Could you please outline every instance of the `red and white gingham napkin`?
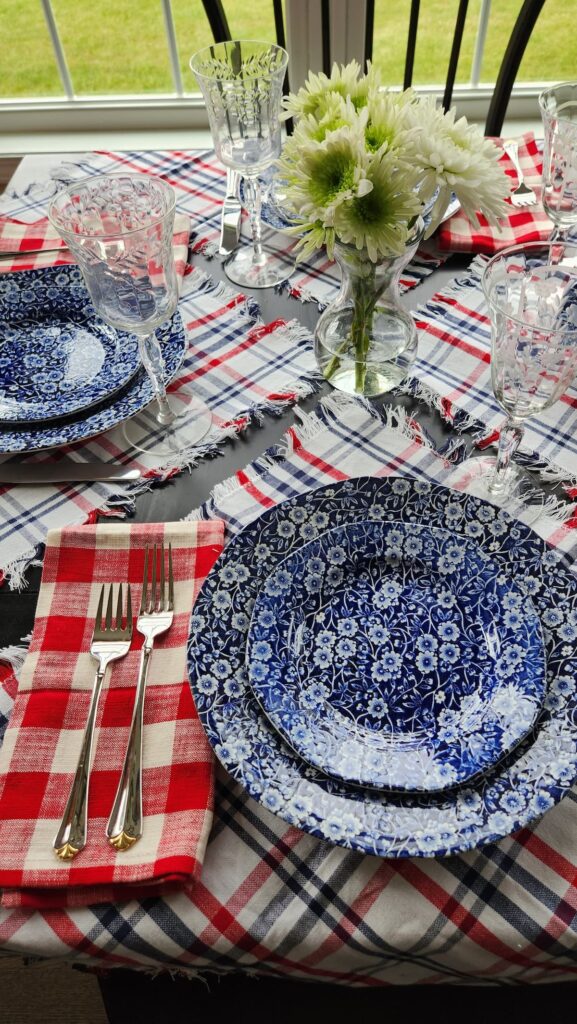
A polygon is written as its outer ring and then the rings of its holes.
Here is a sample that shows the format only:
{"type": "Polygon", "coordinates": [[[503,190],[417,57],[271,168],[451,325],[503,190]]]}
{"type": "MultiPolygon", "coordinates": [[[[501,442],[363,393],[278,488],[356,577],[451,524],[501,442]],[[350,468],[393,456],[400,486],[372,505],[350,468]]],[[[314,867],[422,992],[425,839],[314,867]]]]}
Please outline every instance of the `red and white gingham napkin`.
{"type": "Polygon", "coordinates": [[[221,520],[164,524],[108,524],[53,530],[48,534],[42,581],[32,641],[19,680],[17,697],[0,753],[0,905],[43,908],[77,906],[142,898],[192,884],[199,877],[212,820],[213,784],[213,755],[197,716],[186,674],[186,648],[191,610],[202,583],[222,549],[224,527],[221,520]],[[97,664],[89,652],[101,584],[131,582],[133,610],[139,607],[145,544],[163,540],[172,545],[175,580],[175,617],[170,630],[157,639],[150,664],[144,711],[143,768],[144,836],[128,851],[118,852],[107,842],[105,830],[117,787],[131,721],[142,639],[135,627],[130,653],[110,667],[100,697],[89,790],[87,846],[71,861],[60,861],[51,847],[62,817],[78,759],[97,664]]]}
{"type": "MultiPolygon", "coordinates": [[[[28,270],[76,263],[74,256],[65,248],[65,244],[46,216],[45,217],[32,223],[25,223],[9,218],[0,218],[0,254],[14,251],[25,252],[29,250],[63,248],[61,253],[51,251],[28,257],[20,256],[12,260],[5,258],[0,260],[0,274],[18,270],[28,270]]],[[[190,231],[190,218],[185,214],[176,213],[174,222],[173,247],[177,275],[182,281],[187,261],[190,231]]]]}
{"type": "MultiPolygon", "coordinates": [[[[464,214],[460,211],[443,223],[434,237],[442,251],[493,254],[507,246],[535,241],[546,241],[551,235],[553,224],[546,215],[540,200],[542,192],[542,156],[532,132],[518,138],[518,153],[526,184],[534,188],[539,201],[534,205],[518,208],[510,206],[511,213],[500,223],[500,229],[489,226],[483,215],[479,215],[481,227],[475,228],[464,214]]],[[[511,190],[518,185],[518,176],[513,164],[507,154],[501,155],[501,164],[511,179],[511,190]]],[[[496,139],[497,145],[502,144],[502,140],[496,139]]]]}

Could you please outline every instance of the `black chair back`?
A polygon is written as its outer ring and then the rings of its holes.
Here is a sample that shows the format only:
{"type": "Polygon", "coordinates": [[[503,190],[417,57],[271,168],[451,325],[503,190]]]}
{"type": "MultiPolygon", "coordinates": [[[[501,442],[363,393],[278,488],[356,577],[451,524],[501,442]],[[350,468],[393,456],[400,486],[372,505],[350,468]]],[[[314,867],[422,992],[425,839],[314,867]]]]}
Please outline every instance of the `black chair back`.
{"type": "Polygon", "coordinates": [[[539,15],[546,0],[525,0],[516,21],[499,70],[485,125],[485,135],[490,136],[500,136],[512,90],[524,53],[539,15]]]}
{"type": "MultiPolygon", "coordinates": [[[[462,43],[469,0],[460,0],[455,24],[442,104],[444,110],[448,110],[451,104],[458,64],[462,43]]],[[[403,88],[409,88],[413,81],[413,74],[420,10],[420,0],[411,0],[404,73],[403,88]]],[[[366,0],[365,56],[365,60],[371,60],[373,43],[375,0],[366,0]]]]}

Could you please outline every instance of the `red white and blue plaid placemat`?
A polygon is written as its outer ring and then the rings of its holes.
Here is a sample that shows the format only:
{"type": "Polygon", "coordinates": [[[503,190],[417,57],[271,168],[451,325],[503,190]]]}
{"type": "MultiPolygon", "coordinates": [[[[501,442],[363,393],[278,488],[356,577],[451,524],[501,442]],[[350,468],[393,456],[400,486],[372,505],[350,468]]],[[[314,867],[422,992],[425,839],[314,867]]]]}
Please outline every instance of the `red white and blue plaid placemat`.
{"type": "MultiPolygon", "coordinates": [[[[191,253],[201,252],[208,256],[218,252],[221,213],[226,183],[226,170],[212,151],[171,152],[96,152],[72,159],[46,158],[46,168],[43,180],[32,180],[16,189],[8,187],[5,197],[0,197],[0,218],[10,218],[30,225],[31,239],[42,239],[44,225],[34,223],[45,217],[50,198],[64,185],[90,174],[112,173],[121,171],[151,173],[162,176],[175,189],[178,210],[191,216],[191,253]]],[[[313,300],[324,306],[336,295],[340,284],[340,274],[336,265],[319,252],[309,260],[298,265],[287,286],[293,295],[303,300],[313,300]]],[[[432,272],[442,261],[426,249],[418,253],[403,273],[401,284],[404,289],[412,288],[432,272]]],[[[285,255],[290,263],[294,239],[263,225],[263,240],[266,246],[285,255]]],[[[19,173],[19,180],[26,180],[28,166],[37,168],[38,159],[24,158],[19,173]]],[[[250,244],[248,217],[244,215],[241,242],[250,244]]]]}
{"type": "MultiPolygon", "coordinates": [[[[255,802],[219,768],[217,783],[216,816],[200,880],[192,891],[149,901],[60,911],[0,910],[0,946],[7,952],[72,959],[88,964],[158,969],[264,972],[352,985],[483,982],[498,984],[574,980],[577,976],[577,850],[577,796],[574,790],[533,827],[479,850],[444,859],[383,860],[334,847],[288,826],[255,802]]],[[[386,422],[358,401],[331,397],[312,415],[302,415],[300,425],[290,429],[279,446],[220,486],[198,515],[223,517],[230,535],[278,501],[350,475],[408,474],[440,483],[449,481],[451,469],[432,449],[417,424],[390,410],[386,422]]],[[[573,554],[574,532],[546,519],[537,524],[542,535],[573,554]]]]}

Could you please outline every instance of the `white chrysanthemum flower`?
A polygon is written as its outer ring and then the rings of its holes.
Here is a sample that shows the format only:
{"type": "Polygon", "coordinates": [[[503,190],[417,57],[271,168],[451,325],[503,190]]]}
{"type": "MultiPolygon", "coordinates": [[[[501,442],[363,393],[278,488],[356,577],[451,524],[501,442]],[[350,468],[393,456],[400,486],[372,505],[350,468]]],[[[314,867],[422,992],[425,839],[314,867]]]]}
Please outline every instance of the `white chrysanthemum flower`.
{"type": "Polygon", "coordinates": [[[326,112],[328,98],[335,93],[343,97],[350,96],[354,101],[358,96],[367,95],[368,84],[365,78],[360,84],[361,67],[357,60],[353,60],[340,68],[334,63],[330,76],[320,73],[310,72],[303,86],[296,93],[292,93],[282,101],[285,108],[284,118],[294,117],[299,118],[311,113],[317,119],[322,118],[326,112]]]}
{"type": "Polygon", "coordinates": [[[367,123],[365,129],[365,143],[368,151],[374,153],[394,149],[401,152],[406,144],[409,132],[415,130],[408,114],[408,108],[414,96],[412,90],[407,90],[400,95],[389,92],[381,92],[370,95],[367,106],[367,123]]]}
{"type": "Polygon", "coordinates": [[[372,186],[366,175],[365,169],[368,159],[364,147],[362,122],[355,126],[347,125],[331,133],[321,143],[297,144],[288,145],[278,164],[281,174],[288,183],[289,201],[299,220],[312,221],[320,220],[327,228],[332,226],[336,208],[347,200],[367,193],[372,186]]]}
{"type": "Polygon", "coordinates": [[[346,243],[354,244],[358,250],[366,248],[370,260],[374,262],[385,253],[401,254],[404,250],[409,231],[409,225],[420,211],[421,204],[415,189],[417,175],[414,170],[399,166],[394,154],[385,153],[373,159],[367,167],[366,175],[372,186],[371,190],[353,197],[339,205],[334,214],[334,227],[337,238],[346,243]]]}
{"type": "Polygon", "coordinates": [[[509,193],[508,179],[497,163],[499,154],[495,146],[463,118],[456,122],[454,111],[446,114],[431,99],[419,97],[410,89],[400,95],[379,91],[379,78],[373,67],[362,77],[359,64],[354,61],[343,67],[333,66],[330,76],[311,73],[304,88],[285,102],[287,116],[296,116],[295,134],[288,139],[278,164],[280,176],[286,181],[287,205],[296,222],[290,233],[300,235],[297,247],[305,259],[324,244],[331,258],[335,239],[366,249],[372,261],[388,252],[401,253],[417,214],[433,202],[431,219],[427,234],[433,234],[454,191],[461,203],[464,213],[477,225],[477,210],[493,225],[508,212],[504,199],[509,193]]]}
{"type": "Polygon", "coordinates": [[[422,99],[409,107],[411,121],[418,131],[410,133],[407,143],[407,153],[414,165],[422,168],[420,191],[423,201],[431,198],[439,189],[432,211],[428,234],[434,231],[441,219],[453,192],[457,195],[466,216],[478,227],[477,211],[481,211],[490,224],[496,225],[508,210],[503,198],[509,194],[508,178],[498,164],[499,152],[492,142],[484,138],[478,126],[470,125],[464,117],[456,121],[454,109],[446,113],[434,107],[434,101],[422,99]]]}
{"type": "Polygon", "coordinates": [[[304,115],[297,123],[293,134],[287,141],[285,145],[285,153],[290,153],[292,157],[297,155],[302,145],[311,142],[322,143],[330,133],[336,131],[348,125],[353,126],[358,115],[350,100],[344,100],[340,95],[332,94],[327,99],[326,109],[319,119],[311,114],[304,115]]]}

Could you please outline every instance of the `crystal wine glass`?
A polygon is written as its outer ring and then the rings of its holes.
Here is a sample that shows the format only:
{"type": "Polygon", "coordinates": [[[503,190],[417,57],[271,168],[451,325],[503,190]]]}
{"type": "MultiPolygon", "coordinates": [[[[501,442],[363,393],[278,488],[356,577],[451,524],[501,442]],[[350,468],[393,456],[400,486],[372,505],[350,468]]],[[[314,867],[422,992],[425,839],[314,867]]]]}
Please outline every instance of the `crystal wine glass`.
{"type": "Polygon", "coordinates": [[[492,387],[498,403],[508,416],[501,429],[497,458],[476,458],[464,463],[450,483],[458,489],[473,483],[472,489],[496,503],[511,508],[511,498],[524,507],[527,491],[531,492],[530,502],[535,499],[535,490],[521,469],[511,461],[522,439],[525,419],[552,406],[567,390],[577,371],[577,245],[561,242],[537,242],[505,248],[488,262],[483,273],[482,284],[489,308],[492,335],[491,366],[492,387]]]}
{"type": "Polygon", "coordinates": [[[199,441],[211,426],[211,414],[205,404],[184,387],[167,394],[163,355],[155,330],[173,315],[177,308],[178,288],[172,245],[175,208],[174,191],[168,184],[153,175],[120,173],[86,178],[60,191],[50,205],[49,218],[78,262],[95,309],[107,324],[137,335],[142,362],[151,382],[155,398],[154,419],[160,429],[150,430],[150,415],[140,414],[129,421],[124,427],[128,442],[138,449],[158,457],[171,457],[199,441]]]}
{"type": "Polygon", "coordinates": [[[244,287],[260,288],[271,287],[287,279],[294,267],[281,257],[263,249],[261,237],[261,188],[259,176],[281,153],[281,123],[280,119],[282,87],[289,56],[281,47],[263,41],[223,41],[201,50],[191,57],[190,66],[197,79],[205,100],[216,153],[223,164],[240,172],[244,179],[244,194],[250,217],[252,236],[252,249],[240,246],[225,263],[225,272],[231,281],[244,287]]]}
{"type": "Polygon", "coordinates": [[[546,90],[538,97],[544,129],[543,180],[543,207],[555,226],[552,239],[561,238],[566,230],[577,226],[577,82],[566,82],[546,90]]]}

